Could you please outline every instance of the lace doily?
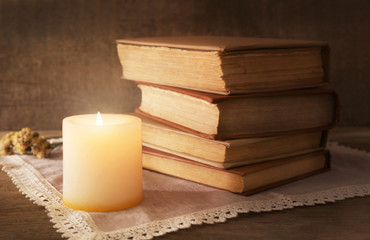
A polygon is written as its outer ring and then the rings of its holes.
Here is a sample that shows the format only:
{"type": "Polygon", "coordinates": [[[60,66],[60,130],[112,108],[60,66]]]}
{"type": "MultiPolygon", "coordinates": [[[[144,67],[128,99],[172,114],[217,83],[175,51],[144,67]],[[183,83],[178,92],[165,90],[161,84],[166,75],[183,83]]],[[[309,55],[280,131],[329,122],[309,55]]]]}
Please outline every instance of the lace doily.
{"type": "Polygon", "coordinates": [[[148,239],[195,225],[206,223],[211,224],[222,222],[235,217],[240,213],[259,212],[288,209],[300,206],[311,206],[358,196],[370,195],[370,153],[330,143],[328,147],[332,156],[332,170],[327,172],[248,197],[245,197],[182,180],[150,172],[144,170],[144,196],[148,196],[143,203],[137,207],[128,210],[106,213],[90,213],[69,209],[62,204],[61,183],[61,148],[55,149],[52,159],[45,159],[37,160],[31,156],[21,156],[15,155],[0,158],[0,163],[20,191],[36,204],[45,207],[54,226],[65,237],[72,239],[148,239]],[[170,183],[166,186],[160,186],[154,181],[170,183]],[[181,201],[182,210],[178,210],[176,201],[181,201]],[[165,205],[161,200],[162,196],[166,198],[165,205]],[[157,213],[151,213],[154,209],[159,209],[157,213]],[[189,200],[183,197],[190,195],[189,200]],[[128,218],[132,222],[126,223],[128,218]]]}

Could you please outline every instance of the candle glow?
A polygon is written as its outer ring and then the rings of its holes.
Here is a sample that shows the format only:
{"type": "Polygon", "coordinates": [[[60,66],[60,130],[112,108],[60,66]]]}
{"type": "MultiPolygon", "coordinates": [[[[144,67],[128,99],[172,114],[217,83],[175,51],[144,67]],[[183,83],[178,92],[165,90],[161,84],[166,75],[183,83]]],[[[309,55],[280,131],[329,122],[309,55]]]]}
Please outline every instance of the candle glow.
{"type": "Polygon", "coordinates": [[[96,125],[98,126],[102,126],[103,124],[103,120],[101,115],[99,111],[97,112],[96,125]]]}

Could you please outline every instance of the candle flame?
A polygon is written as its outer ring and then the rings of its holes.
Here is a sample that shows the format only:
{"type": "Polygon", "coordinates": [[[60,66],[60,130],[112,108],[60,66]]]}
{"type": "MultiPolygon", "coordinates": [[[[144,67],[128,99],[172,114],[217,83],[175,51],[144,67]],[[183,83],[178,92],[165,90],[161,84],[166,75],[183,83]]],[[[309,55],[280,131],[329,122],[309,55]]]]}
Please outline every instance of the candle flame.
{"type": "Polygon", "coordinates": [[[102,126],[103,124],[102,116],[101,115],[99,111],[98,110],[96,121],[96,125],[98,126],[102,126]]]}

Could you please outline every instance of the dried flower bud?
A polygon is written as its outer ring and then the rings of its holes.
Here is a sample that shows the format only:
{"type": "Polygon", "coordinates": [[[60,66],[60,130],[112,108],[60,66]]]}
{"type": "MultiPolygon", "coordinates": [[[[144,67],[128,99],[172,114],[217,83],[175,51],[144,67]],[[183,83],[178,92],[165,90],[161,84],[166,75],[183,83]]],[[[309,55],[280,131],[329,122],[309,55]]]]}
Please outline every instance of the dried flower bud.
{"type": "Polygon", "coordinates": [[[19,153],[20,154],[24,154],[28,151],[30,151],[32,146],[37,140],[37,139],[39,135],[37,132],[33,132],[29,127],[24,127],[26,128],[23,128],[14,135],[13,134],[13,138],[12,138],[15,151],[19,153]]]}
{"type": "Polygon", "coordinates": [[[43,137],[38,137],[33,146],[33,155],[34,155],[38,158],[40,158],[49,157],[51,153],[51,146],[49,142],[43,137]]]}
{"type": "Polygon", "coordinates": [[[12,155],[14,153],[13,148],[13,144],[12,139],[15,133],[16,132],[9,132],[0,139],[0,154],[3,155],[12,155]]]}

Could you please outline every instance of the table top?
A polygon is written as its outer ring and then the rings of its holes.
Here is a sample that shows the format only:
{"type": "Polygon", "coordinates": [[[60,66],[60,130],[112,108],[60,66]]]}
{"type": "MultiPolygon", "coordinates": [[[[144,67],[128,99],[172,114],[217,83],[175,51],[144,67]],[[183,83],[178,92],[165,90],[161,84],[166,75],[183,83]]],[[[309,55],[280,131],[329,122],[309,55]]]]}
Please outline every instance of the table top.
{"type": "MultiPolygon", "coordinates": [[[[161,239],[370,239],[370,196],[360,197],[312,207],[300,207],[288,210],[259,213],[240,214],[237,218],[230,219],[225,223],[197,226],[164,235],[161,239]]],[[[43,207],[35,205],[28,199],[20,193],[5,172],[0,171],[0,239],[63,239],[53,226],[43,207]]],[[[370,151],[370,128],[335,128],[330,133],[330,140],[352,147],[370,151]]],[[[61,136],[61,131],[39,131],[43,136],[61,136]]],[[[5,132],[0,132],[1,137],[5,132]]]]}

